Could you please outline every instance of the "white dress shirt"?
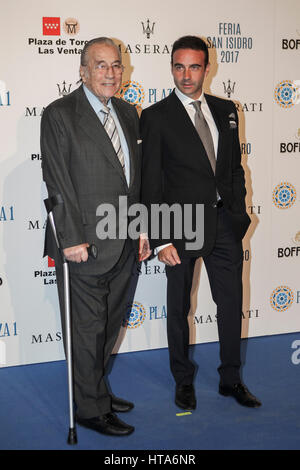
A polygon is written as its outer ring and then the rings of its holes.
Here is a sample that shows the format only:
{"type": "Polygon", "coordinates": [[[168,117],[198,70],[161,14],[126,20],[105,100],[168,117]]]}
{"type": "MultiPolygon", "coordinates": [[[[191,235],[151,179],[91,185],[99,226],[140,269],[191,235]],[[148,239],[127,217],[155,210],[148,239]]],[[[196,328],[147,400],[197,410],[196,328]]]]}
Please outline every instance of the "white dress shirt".
{"type": "Polygon", "coordinates": [[[180,100],[184,106],[194,125],[195,125],[195,117],[196,111],[194,107],[191,103],[195,101],[201,101],[201,109],[209,127],[212,136],[216,159],[217,157],[218,145],[219,133],[211,112],[209,107],[206,101],[203,91],[201,95],[198,100],[194,100],[189,97],[181,92],[178,88],[175,88],[175,94],[180,100]]]}

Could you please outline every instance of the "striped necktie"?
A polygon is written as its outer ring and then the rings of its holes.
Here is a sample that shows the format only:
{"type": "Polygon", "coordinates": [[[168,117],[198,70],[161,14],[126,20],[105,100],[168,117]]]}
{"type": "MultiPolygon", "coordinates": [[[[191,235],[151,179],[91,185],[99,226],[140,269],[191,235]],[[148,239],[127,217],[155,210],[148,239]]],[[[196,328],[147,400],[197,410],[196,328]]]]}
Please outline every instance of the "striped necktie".
{"type": "Polygon", "coordinates": [[[201,101],[195,101],[191,103],[194,107],[196,111],[195,118],[195,126],[198,133],[205,149],[213,171],[215,174],[216,164],[216,160],[214,146],[212,136],[209,127],[201,109],[201,101]]]}
{"type": "Polygon", "coordinates": [[[111,141],[115,151],[121,164],[122,168],[125,174],[125,161],[124,156],[121,145],[119,136],[114,119],[111,115],[111,111],[109,107],[103,104],[104,108],[100,111],[105,114],[104,122],[103,125],[111,141]]]}

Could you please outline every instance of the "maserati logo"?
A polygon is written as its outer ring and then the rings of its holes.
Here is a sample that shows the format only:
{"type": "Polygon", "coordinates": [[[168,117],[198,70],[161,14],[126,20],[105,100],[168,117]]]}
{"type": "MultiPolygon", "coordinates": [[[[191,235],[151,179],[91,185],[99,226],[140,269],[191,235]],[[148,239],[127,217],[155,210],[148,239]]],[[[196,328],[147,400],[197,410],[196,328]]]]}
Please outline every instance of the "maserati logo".
{"type": "Polygon", "coordinates": [[[228,81],[227,87],[224,81],[223,83],[224,89],[224,93],[227,94],[228,98],[230,98],[232,93],[234,93],[234,90],[236,82],[232,82],[234,83],[231,85],[231,81],[229,79],[228,81]]]}
{"type": "Polygon", "coordinates": [[[155,23],[154,21],[151,28],[150,25],[150,21],[151,20],[147,19],[146,28],[143,22],[141,22],[143,29],[143,33],[146,34],[147,39],[150,39],[151,34],[155,33],[154,32],[154,27],[155,23]]]}
{"type": "Polygon", "coordinates": [[[59,96],[63,97],[64,96],[68,95],[70,92],[71,87],[72,85],[70,84],[67,90],[66,83],[67,82],[63,81],[62,85],[62,89],[60,85],[61,84],[57,84],[57,85],[59,92],[59,96]]]}

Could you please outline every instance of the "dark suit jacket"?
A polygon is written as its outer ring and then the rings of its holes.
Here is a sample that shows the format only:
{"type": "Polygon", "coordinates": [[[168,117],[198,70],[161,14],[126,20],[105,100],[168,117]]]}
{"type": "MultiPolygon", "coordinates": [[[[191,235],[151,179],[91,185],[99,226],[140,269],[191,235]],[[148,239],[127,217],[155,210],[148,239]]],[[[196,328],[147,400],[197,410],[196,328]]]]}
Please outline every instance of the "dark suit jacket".
{"type": "MultiPolygon", "coordinates": [[[[89,103],[81,86],[70,94],[51,103],[44,111],[41,123],[41,145],[43,176],[50,197],[60,194],[64,204],[58,204],[53,211],[59,240],[62,249],[84,243],[96,244],[98,251],[97,261],[90,257],[86,263],[69,263],[71,272],[77,272],[83,274],[102,274],[111,269],[118,261],[124,245],[125,239],[99,240],[96,234],[96,226],[99,219],[96,215],[97,206],[104,203],[112,204],[116,209],[118,231],[118,208],[119,196],[128,196],[128,205],[140,201],[141,147],[138,143],[139,135],[139,126],[138,117],[135,107],[122,100],[112,97],[112,102],[117,114],[128,145],[130,157],[130,186],[128,187],[122,168],[111,142],[98,117],[89,103]]],[[[57,253],[54,247],[51,229],[46,232],[45,253],[57,260],[57,253]]]]}
{"type": "Polygon", "coordinates": [[[243,237],[250,223],[250,219],[245,210],[245,197],[246,193],[243,169],[241,165],[241,156],[238,132],[238,118],[235,106],[233,102],[204,94],[219,132],[219,137],[216,170],[214,174],[201,140],[182,103],[173,91],[171,95],[143,111],[140,122],[141,134],[143,143],[142,186],[142,201],[149,209],[151,204],[172,203],[193,204],[193,228],[195,228],[195,204],[204,204],[204,244],[202,249],[193,251],[186,251],[185,245],[188,240],[184,237],[180,240],[172,238],[174,234],[172,230],[169,238],[160,235],[158,239],[151,238],[151,221],[149,220],[149,230],[151,249],[169,242],[174,244],[181,256],[205,256],[213,249],[216,235],[217,214],[216,201],[216,187],[230,217],[235,235],[239,240],[243,237]],[[229,123],[234,120],[236,125],[229,123]],[[234,118],[228,118],[233,113],[234,118]]]}

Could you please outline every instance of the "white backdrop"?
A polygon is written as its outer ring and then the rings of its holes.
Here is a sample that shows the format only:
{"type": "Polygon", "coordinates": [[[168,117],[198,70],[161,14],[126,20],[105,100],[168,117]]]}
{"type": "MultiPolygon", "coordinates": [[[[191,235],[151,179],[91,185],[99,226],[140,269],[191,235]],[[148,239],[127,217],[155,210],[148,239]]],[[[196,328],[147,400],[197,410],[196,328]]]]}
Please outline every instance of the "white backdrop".
{"type": "MultiPolygon", "coordinates": [[[[40,118],[44,107],[64,93],[72,92],[77,85],[80,56],[83,42],[97,36],[111,36],[120,46],[126,69],[120,95],[140,108],[145,108],[170,93],[173,87],[170,71],[170,55],[172,43],[182,35],[193,34],[205,37],[210,48],[211,71],[204,91],[236,101],[239,113],[243,164],[247,182],[247,209],[253,223],[244,241],[244,277],[243,336],[247,337],[300,331],[300,291],[299,270],[300,248],[300,151],[300,109],[298,91],[300,46],[299,1],[218,0],[181,2],[153,0],[149,2],[116,0],[110,4],[98,0],[72,1],[11,0],[2,4],[0,22],[1,51],[0,56],[0,115],[1,129],[0,152],[0,366],[7,366],[64,359],[56,288],[55,269],[42,254],[46,213],[42,202],[47,193],[42,181],[39,139],[40,118]]],[[[122,327],[116,351],[123,352],[166,347],[166,282],[163,265],[155,259],[141,267],[135,299],[127,327],[122,327]]],[[[204,265],[199,261],[196,266],[190,320],[192,343],[217,341],[216,310],[211,297],[204,265]]]]}

